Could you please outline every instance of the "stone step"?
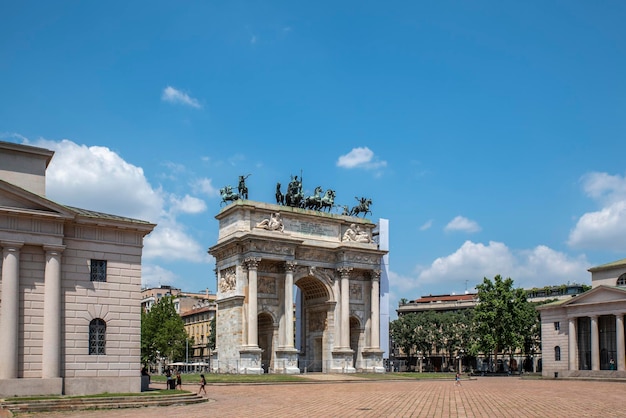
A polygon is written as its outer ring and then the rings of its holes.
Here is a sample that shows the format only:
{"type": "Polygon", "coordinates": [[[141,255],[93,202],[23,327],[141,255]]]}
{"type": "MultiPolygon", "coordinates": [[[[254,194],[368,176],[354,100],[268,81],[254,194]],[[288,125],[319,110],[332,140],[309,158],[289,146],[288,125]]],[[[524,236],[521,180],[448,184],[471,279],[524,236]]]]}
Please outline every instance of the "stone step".
{"type": "Polygon", "coordinates": [[[19,401],[6,400],[0,403],[0,407],[15,413],[54,411],[73,410],[96,409],[108,409],[131,408],[153,406],[163,406],[193,404],[209,401],[205,398],[192,393],[184,394],[133,396],[115,396],[99,398],[70,398],[50,399],[32,400],[27,402],[19,401]]]}

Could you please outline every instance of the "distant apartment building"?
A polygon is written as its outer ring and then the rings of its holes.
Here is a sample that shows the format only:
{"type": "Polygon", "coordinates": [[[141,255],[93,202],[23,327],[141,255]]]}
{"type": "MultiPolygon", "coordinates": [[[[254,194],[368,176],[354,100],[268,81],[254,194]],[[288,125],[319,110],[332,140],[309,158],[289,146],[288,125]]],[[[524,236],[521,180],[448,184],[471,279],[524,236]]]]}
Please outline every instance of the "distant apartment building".
{"type": "Polygon", "coordinates": [[[108,392],[139,392],[141,388],[140,333],[141,261],[144,238],[156,225],[144,221],[67,206],[47,199],[45,191],[45,172],[55,152],[45,149],[0,141],[0,245],[2,249],[0,281],[0,397],[43,395],[78,395],[108,392]]]}
{"type": "Polygon", "coordinates": [[[174,287],[167,285],[162,285],[158,287],[143,289],[141,306],[144,311],[149,311],[162,297],[171,296],[176,311],[181,317],[184,323],[186,333],[192,341],[192,345],[188,347],[188,361],[195,363],[203,363],[207,361],[210,355],[210,351],[208,346],[211,320],[215,317],[217,308],[216,303],[216,294],[211,293],[208,289],[204,292],[186,292],[174,287]]]}

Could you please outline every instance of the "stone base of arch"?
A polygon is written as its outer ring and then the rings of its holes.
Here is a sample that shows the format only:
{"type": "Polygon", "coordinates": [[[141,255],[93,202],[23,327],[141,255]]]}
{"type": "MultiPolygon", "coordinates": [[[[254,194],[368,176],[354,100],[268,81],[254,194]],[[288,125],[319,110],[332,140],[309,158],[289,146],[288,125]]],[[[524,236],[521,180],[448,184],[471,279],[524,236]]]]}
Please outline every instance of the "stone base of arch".
{"type": "Polygon", "coordinates": [[[239,374],[263,374],[262,362],[261,357],[263,350],[257,347],[252,346],[250,347],[245,347],[240,349],[239,374]]]}
{"type": "Polygon", "coordinates": [[[299,351],[294,348],[278,348],[275,352],[275,359],[274,363],[272,367],[274,373],[281,374],[299,374],[300,370],[298,366],[298,359],[299,351]]]}
{"type": "Polygon", "coordinates": [[[356,373],[356,369],[353,365],[354,350],[347,348],[338,348],[332,351],[332,359],[331,366],[329,371],[332,373],[356,373]]]}
{"type": "Polygon", "coordinates": [[[378,348],[365,348],[362,353],[363,360],[356,366],[359,371],[374,373],[384,373],[385,371],[383,360],[383,351],[378,348]]]}

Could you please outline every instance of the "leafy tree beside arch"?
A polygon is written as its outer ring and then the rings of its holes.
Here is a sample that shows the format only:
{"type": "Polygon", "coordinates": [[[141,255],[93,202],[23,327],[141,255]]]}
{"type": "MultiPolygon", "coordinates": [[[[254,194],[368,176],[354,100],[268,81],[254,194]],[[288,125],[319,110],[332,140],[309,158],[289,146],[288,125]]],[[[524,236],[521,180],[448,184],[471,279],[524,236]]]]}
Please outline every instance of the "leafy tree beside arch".
{"type": "Polygon", "coordinates": [[[172,296],[164,296],[147,312],[142,312],[141,335],[141,356],[143,364],[149,364],[157,362],[161,357],[165,357],[171,362],[180,361],[185,359],[186,344],[188,337],[184,327],[184,322],[176,310],[174,305],[172,296]]]}

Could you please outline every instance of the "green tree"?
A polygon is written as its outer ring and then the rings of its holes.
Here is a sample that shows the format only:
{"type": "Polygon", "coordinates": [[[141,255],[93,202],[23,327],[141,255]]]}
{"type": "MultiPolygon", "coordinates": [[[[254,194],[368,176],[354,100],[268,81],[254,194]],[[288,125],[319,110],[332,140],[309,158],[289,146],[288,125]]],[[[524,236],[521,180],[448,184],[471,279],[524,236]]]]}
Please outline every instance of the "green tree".
{"type": "Polygon", "coordinates": [[[481,352],[494,354],[494,364],[497,365],[498,353],[508,349],[510,353],[517,348],[523,348],[524,344],[532,333],[537,320],[535,307],[526,300],[526,292],[521,288],[513,289],[514,281],[510,278],[503,279],[499,274],[492,281],[485,277],[482,284],[477,285],[479,303],[474,310],[474,318],[477,336],[476,346],[481,352]]]}
{"type": "Polygon", "coordinates": [[[141,357],[144,364],[154,363],[161,357],[165,357],[171,362],[184,360],[185,356],[187,337],[182,319],[175,310],[172,296],[167,296],[162,298],[146,313],[142,313],[141,336],[141,357]]]}
{"type": "Polygon", "coordinates": [[[208,341],[207,345],[210,350],[215,350],[216,344],[216,316],[215,316],[211,319],[210,324],[210,333],[208,337],[208,341]]]}
{"type": "Polygon", "coordinates": [[[414,313],[408,313],[398,317],[398,318],[390,323],[390,333],[394,342],[399,346],[406,355],[408,360],[408,363],[411,364],[411,360],[417,345],[417,339],[416,332],[418,321],[418,315],[414,313]]]}

